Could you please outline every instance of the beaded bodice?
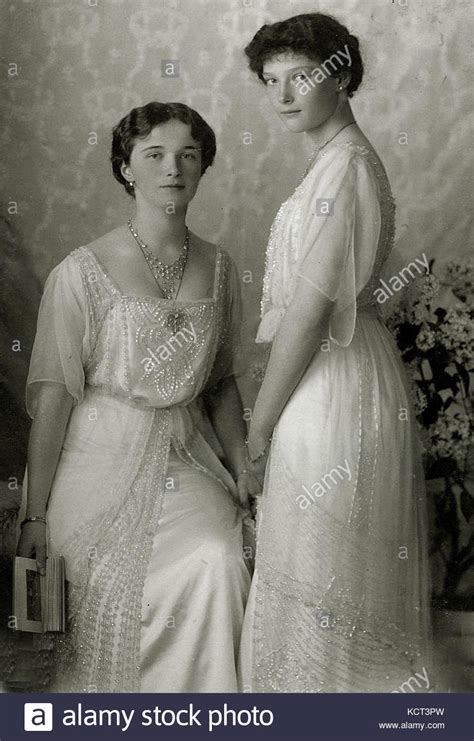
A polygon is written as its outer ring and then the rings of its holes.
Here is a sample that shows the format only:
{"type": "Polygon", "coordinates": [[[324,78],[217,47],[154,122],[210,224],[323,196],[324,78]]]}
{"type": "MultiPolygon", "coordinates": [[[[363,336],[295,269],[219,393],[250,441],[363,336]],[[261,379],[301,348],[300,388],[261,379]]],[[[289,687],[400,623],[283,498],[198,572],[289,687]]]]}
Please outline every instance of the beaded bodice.
{"type": "Polygon", "coordinates": [[[186,405],[200,393],[210,373],[219,347],[225,339],[226,323],[226,299],[229,277],[230,257],[219,248],[216,257],[213,297],[184,302],[174,302],[154,296],[137,297],[123,294],[105,270],[93,252],[88,247],[79,247],[68,256],[79,265],[88,306],[89,355],[85,363],[86,384],[139,405],[162,408],[174,405],[186,405]]]}
{"type": "MultiPolygon", "coordinates": [[[[318,171],[325,157],[336,155],[342,149],[348,149],[350,153],[355,153],[363,159],[376,183],[378,207],[380,214],[380,230],[377,245],[374,245],[375,257],[370,278],[357,297],[357,305],[358,309],[376,306],[374,291],[379,279],[381,269],[393,245],[395,226],[395,206],[386,172],[378,157],[371,149],[350,143],[334,144],[323,151],[316,159],[311,169],[298,185],[293,193],[281,206],[272,225],[266,256],[266,262],[261,305],[261,318],[271,311],[276,317],[266,324],[275,327],[292,299],[296,285],[299,269],[303,258],[302,245],[305,238],[303,224],[308,215],[308,210],[314,207],[314,190],[318,181],[318,171]]],[[[377,207],[377,204],[370,204],[371,208],[377,207]]],[[[324,201],[324,190],[320,195],[324,201]]]]}

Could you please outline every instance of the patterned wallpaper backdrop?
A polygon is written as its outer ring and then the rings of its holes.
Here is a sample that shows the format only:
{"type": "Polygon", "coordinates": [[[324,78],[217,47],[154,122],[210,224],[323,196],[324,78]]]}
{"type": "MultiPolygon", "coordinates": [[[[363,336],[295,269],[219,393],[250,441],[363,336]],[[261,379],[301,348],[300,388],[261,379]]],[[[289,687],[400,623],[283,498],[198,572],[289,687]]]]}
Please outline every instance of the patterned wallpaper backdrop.
{"type": "MultiPolygon", "coordinates": [[[[318,10],[334,14],[359,36],[367,70],[363,84],[352,103],[356,116],[386,164],[398,204],[398,247],[403,257],[425,254],[441,257],[468,253],[470,208],[468,176],[473,154],[468,139],[471,0],[321,0],[312,3],[307,0],[1,0],[2,96],[1,159],[3,287],[6,306],[1,325],[7,389],[20,405],[41,287],[50,269],[75,247],[88,242],[126,220],[131,202],[112,176],[109,161],[110,129],[131,107],[153,100],[182,101],[197,109],[217,131],[219,157],[206,174],[190,211],[189,225],[203,237],[224,243],[249,281],[242,285],[245,307],[244,337],[249,350],[253,350],[268,228],[279,205],[290,192],[306,162],[302,137],[288,133],[270,110],[262,87],[247,70],[243,49],[260,25],[303,12],[318,10]],[[163,60],[176,60],[180,76],[163,75],[163,60]]],[[[250,380],[243,388],[249,404],[255,389],[250,380]]]]}

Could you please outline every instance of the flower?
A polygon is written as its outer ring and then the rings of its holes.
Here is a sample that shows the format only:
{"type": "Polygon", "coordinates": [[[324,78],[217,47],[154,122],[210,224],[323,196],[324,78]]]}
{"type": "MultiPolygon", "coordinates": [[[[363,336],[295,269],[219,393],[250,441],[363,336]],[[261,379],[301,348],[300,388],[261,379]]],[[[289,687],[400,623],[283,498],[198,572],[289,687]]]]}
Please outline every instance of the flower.
{"type": "Polygon", "coordinates": [[[465,366],[467,371],[474,369],[474,325],[472,313],[463,303],[459,302],[449,309],[439,326],[437,332],[439,340],[446,349],[452,352],[454,360],[460,364],[465,366]]]}
{"type": "Polygon", "coordinates": [[[419,387],[415,387],[413,395],[412,395],[415,411],[417,415],[424,411],[427,407],[428,401],[425,395],[419,387]]]}
{"type": "Polygon", "coordinates": [[[417,336],[416,340],[416,344],[419,349],[425,352],[430,349],[434,347],[436,340],[436,333],[425,324],[423,324],[417,336]]]}
{"type": "Polygon", "coordinates": [[[387,322],[401,351],[409,381],[412,404],[417,417],[426,452],[436,459],[451,459],[459,468],[464,465],[471,436],[469,417],[471,404],[468,395],[468,373],[474,370],[474,310],[462,297],[472,295],[472,267],[454,261],[446,267],[446,274],[453,285],[451,295],[455,292],[456,301],[445,306],[434,301],[442,286],[436,276],[431,273],[417,280],[403,306],[397,306],[387,322]]]}
{"type": "Polygon", "coordinates": [[[469,554],[465,557],[462,536],[464,524],[470,520],[474,503],[463,482],[469,471],[469,455],[473,448],[472,402],[469,394],[470,372],[474,371],[474,295],[473,264],[452,261],[446,265],[442,283],[432,274],[413,282],[406,292],[402,310],[398,307],[387,322],[401,352],[408,377],[412,405],[417,416],[419,435],[428,477],[444,479],[444,484],[433,499],[435,518],[432,548],[444,565],[442,603],[455,599],[460,580],[470,565],[469,554]],[[441,284],[444,290],[435,302],[441,284]]]}
{"type": "Polygon", "coordinates": [[[420,324],[428,320],[431,314],[431,304],[438,294],[441,288],[441,284],[436,276],[431,272],[417,278],[407,291],[408,299],[405,309],[406,315],[406,320],[415,324],[420,324]]]}
{"type": "Polygon", "coordinates": [[[448,284],[456,296],[463,301],[472,306],[474,299],[474,261],[470,260],[461,262],[461,261],[452,260],[445,265],[444,282],[448,284]]]}
{"type": "Polygon", "coordinates": [[[420,296],[420,302],[430,304],[433,300],[439,293],[441,285],[436,275],[432,273],[426,275],[424,280],[423,285],[420,296]]]}
{"type": "Polygon", "coordinates": [[[420,292],[417,298],[413,302],[411,310],[411,322],[420,323],[426,319],[430,312],[430,305],[439,293],[441,285],[438,279],[433,273],[429,273],[421,279],[422,283],[420,292]]]}
{"type": "Polygon", "coordinates": [[[431,453],[435,456],[442,458],[453,458],[462,467],[465,461],[472,435],[469,415],[463,412],[457,412],[451,415],[448,410],[443,410],[439,415],[437,421],[429,427],[429,432],[431,443],[431,453]]]}
{"type": "Polygon", "coordinates": [[[391,313],[386,319],[386,325],[395,336],[395,338],[398,334],[400,325],[407,321],[407,314],[406,309],[399,305],[394,308],[394,309],[391,313]]]}

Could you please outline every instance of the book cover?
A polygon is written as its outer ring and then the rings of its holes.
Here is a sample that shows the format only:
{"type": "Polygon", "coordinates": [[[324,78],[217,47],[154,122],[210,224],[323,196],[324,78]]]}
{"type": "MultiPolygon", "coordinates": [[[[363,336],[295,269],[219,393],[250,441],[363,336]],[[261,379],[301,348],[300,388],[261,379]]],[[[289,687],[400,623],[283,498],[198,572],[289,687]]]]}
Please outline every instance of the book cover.
{"type": "Polygon", "coordinates": [[[42,577],[37,570],[36,560],[17,556],[14,563],[13,588],[13,614],[15,618],[15,630],[38,633],[51,632],[65,632],[65,611],[66,594],[65,561],[62,556],[49,557],[46,561],[46,574],[42,577]]]}

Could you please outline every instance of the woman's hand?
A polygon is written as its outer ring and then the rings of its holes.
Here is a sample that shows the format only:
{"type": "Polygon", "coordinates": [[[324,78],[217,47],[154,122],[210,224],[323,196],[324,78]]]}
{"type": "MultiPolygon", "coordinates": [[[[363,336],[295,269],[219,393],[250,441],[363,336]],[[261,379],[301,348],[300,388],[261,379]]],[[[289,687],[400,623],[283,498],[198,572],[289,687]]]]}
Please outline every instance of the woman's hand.
{"type": "Polygon", "coordinates": [[[269,451],[270,443],[270,435],[260,431],[251,423],[247,439],[247,451],[249,459],[252,464],[257,464],[259,470],[261,466],[261,461],[263,461],[265,466],[269,451]]]}
{"type": "Polygon", "coordinates": [[[257,459],[252,462],[249,458],[247,465],[247,469],[260,481],[261,485],[261,491],[263,488],[263,484],[265,476],[266,467],[269,453],[269,445],[263,454],[257,459]]]}
{"type": "MultiPolygon", "coordinates": [[[[260,494],[263,488],[266,466],[270,448],[270,435],[258,432],[257,427],[251,423],[247,440],[247,458],[248,456],[247,468],[260,483],[260,494]]],[[[252,504],[252,511],[255,516],[256,505],[255,507],[255,500],[252,504]]]]}
{"type": "Polygon", "coordinates": [[[46,525],[42,522],[27,522],[22,526],[21,535],[18,544],[16,554],[18,556],[29,558],[36,557],[38,571],[41,575],[45,575],[46,571],[46,557],[47,553],[46,536],[46,525]]]}

